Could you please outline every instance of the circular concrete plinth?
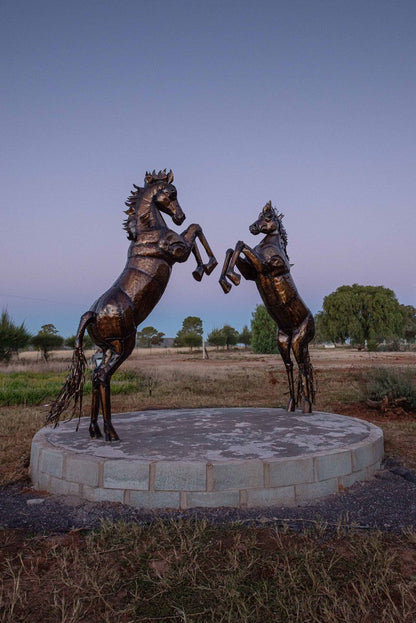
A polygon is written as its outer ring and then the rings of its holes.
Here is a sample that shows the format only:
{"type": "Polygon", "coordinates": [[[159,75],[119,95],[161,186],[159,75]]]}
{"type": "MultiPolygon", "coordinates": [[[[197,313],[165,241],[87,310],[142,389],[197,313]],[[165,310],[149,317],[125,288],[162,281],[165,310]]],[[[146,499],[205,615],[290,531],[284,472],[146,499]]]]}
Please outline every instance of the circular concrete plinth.
{"type": "Polygon", "coordinates": [[[114,415],[112,421],[122,441],[90,440],[88,432],[89,419],[83,418],[77,433],[75,421],[61,423],[56,429],[44,427],[33,437],[30,470],[35,488],[58,494],[77,495],[87,500],[120,502],[143,508],[247,507],[297,504],[343,490],[359,480],[369,479],[379,467],[383,454],[383,435],[381,429],[365,421],[335,414],[318,412],[308,415],[267,408],[212,408],[198,409],[155,410],[114,415]]]}

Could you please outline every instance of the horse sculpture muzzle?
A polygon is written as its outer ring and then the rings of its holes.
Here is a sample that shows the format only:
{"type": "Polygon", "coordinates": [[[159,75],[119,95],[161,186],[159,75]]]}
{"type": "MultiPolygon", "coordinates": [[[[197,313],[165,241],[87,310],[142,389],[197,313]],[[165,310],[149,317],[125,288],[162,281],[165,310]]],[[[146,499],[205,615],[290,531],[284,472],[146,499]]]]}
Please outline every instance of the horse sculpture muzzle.
{"type": "Polygon", "coordinates": [[[175,225],[181,225],[184,221],[186,217],[182,209],[177,201],[173,202],[172,202],[174,207],[172,213],[172,219],[175,225]]]}
{"type": "Polygon", "coordinates": [[[249,226],[249,230],[251,234],[256,235],[258,235],[260,232],[258,221],[255,222],[249,226]]]}

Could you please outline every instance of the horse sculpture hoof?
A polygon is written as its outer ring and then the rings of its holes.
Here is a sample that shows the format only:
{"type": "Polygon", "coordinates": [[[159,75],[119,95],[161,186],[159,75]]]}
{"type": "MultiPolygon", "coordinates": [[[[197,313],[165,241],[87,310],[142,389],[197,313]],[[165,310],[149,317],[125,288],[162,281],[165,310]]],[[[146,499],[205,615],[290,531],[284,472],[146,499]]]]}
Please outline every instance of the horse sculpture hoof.
{"type": "Polygon", "coordinates": [[[227,282],[225,278],[223,278],[219,280],[219,282],[224,292],[225,293],[229,293],[231,289],[232,285],[227,282]]]}
{"type": "Polygon", "coordinates": [[[200,265],[192,272],[193,278],[199,282],[200,282],[205,271],[204,270],[204,266],[200,265]]]}
{"type": "Polygon", "coordinates": [[[96,424],[90,424],[89,429],[89,433],[91,438],[94,439],[102,438],[102,434],[98,424],[94,423],[96,424]]]}
{"type": "Polygon", "coordinates": [[[239,285],[241,280],[241,276],[233,272],[229,271],[226,276],[231,280],[234,285],[238,286],[239,285]]]}
{"type": "Polygon", "coordinates": [[[110,425],[110,426],[105,432],[105,440],[110,442],[113,441],[119,441],[119,437],[114,428],[110,425]]]}
{"type": "Polygon", "coordinates": [[[304,414],[308,414],[312,413],[312,406],[311,401],[305,398],[303,404],[303,412],[304,414]]]}
{"type": "Polygon", "coordinates": [[[207,275],[210,275],[215,268],[218,264],[217,259],[213,257],[209,259],[208,263],[204,265],[204,270],[207,275]]]}
{"type": "Polygon", "coordinates": [[[286,410],[289,412],[294,412],[296,407],[296,403],[294,399],[290,398],[287,404],[287,406],[286,410]]]}

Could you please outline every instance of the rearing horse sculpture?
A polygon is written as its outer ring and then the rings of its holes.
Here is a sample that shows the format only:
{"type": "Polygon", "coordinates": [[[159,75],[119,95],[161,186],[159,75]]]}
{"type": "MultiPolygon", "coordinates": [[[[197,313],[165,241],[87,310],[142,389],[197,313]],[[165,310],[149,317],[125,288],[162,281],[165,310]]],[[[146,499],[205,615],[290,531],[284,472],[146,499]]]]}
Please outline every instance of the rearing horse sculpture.
{"type": "Polygon", "coordinates": [[[77,407],[81,416],[83,383],[86,363],[82,347],[83,338],[86,328],[93,341],[103,352],[103,361],[92,374],[92,395],[90,433],[91,438],[103,437],[97,421],[101,403],[103,416],[105,440],[110,441],[119,439],[111,421],[110,382],[112,375],[131,353],[135,346],[137,326],[145,319],[157,304],[167,286],[173,263],[186,261],[192,252],[198,264],[192,274],[197,281],[201,280],[204,273],[210,274],[218,264],[200,226],[192,223],[181,235],[169,229],[163,218],[162,213],[169,215],[177,226],[183,223],[185,216],[178,202],[172,172],[165,171],[146,173],[144,188],[135,186],[126,203],[127,208],[124,226],[131,241],[126,266],[117,280],[92,306],[80,319],[70,373],[59,395],[52,405],[46,422],[57,424],[61,414],[74,399],[73,416],[77,407]],[[201,242],[208,256],[208,262],[204,265],[195,239],[201,242]]]}
{"type": "Polygon", "coordinates": [[[264,207],[257,220],[249,228],[252,234],[266,234],[263,239],[253,250],[242,241],[237,242],[235,249],[228,249],[219,282],[226,294],[230,291],[231,285],[227,279],[235,285],[240,284],[241,276],[234,271],[235,265],[245,279],[255,281],[263,301],[269,313],[278,325],[277,340],[279,351],[285,365],[289,387],[288,411],[294,411],[299,401],[303,397],[303,413],[311,413],[315,394],[312,367],[307,346],[314,336],[314,320],[312,314],[299,295],[290,273],[290,264],[286,249],[287,243],[287,235],[282,222],[283,215],[276,212],[269,201],[264,207]],[[292,349],[299,368],[299,383],[296,391],[293,373],[293,364],[291,360],[292,349]]]}

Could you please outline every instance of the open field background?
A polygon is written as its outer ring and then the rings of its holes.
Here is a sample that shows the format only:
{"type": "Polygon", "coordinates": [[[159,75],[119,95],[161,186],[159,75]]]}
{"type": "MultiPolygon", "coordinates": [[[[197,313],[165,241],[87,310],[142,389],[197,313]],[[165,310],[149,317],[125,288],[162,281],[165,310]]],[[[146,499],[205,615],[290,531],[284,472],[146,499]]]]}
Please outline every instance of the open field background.
{"type": "MultiPolygon", "coordinates": [[[[280,522],[216,525],[201,519],[165,519],[143,523],[105,523],[96,531],[73,530],[65,534],[31,534],[21,530],[0,529],[0,621],[9,623],[21,621],[64,622],[148,621],[219,622],[286,622],[413,623],[416,619],[416,530],[396,533],[346,528],[340,516],[338,528],[329,530],[324,520],[296,534],[280,522]]],[[[113,379],[113,412],[159,408],[226,406],[284,406],[287,399],[286,376],[278,355],[257,355],[244,351],[210,351],[208,360],[203,360],[201,353],[174,349],[143,351],[136,351],[113,379]]],[[[410,373],[415,380],[416,353],[370,353],[347,350],[312,350],[318,390],[316,409],[342,413],[367,419],[383,427],[387,455],[398,458],[407,470],[416,469],[416,413],[406,413],[400,406],[377,410],[365,404],[366,380],[374,369],[385,368],[410,373]]],[[[49,403],[60,389],[72,353],[65,351],[55,352],[48,365],[36,360],[36,353],[24,353],[19,360],[0,370],[0,492],[14,486],[28,492],[27,474],[31,437],[42,426],[49,403]]],[[[83,414],[88,417],[90,396],[87,383],[83,414]]]]}

